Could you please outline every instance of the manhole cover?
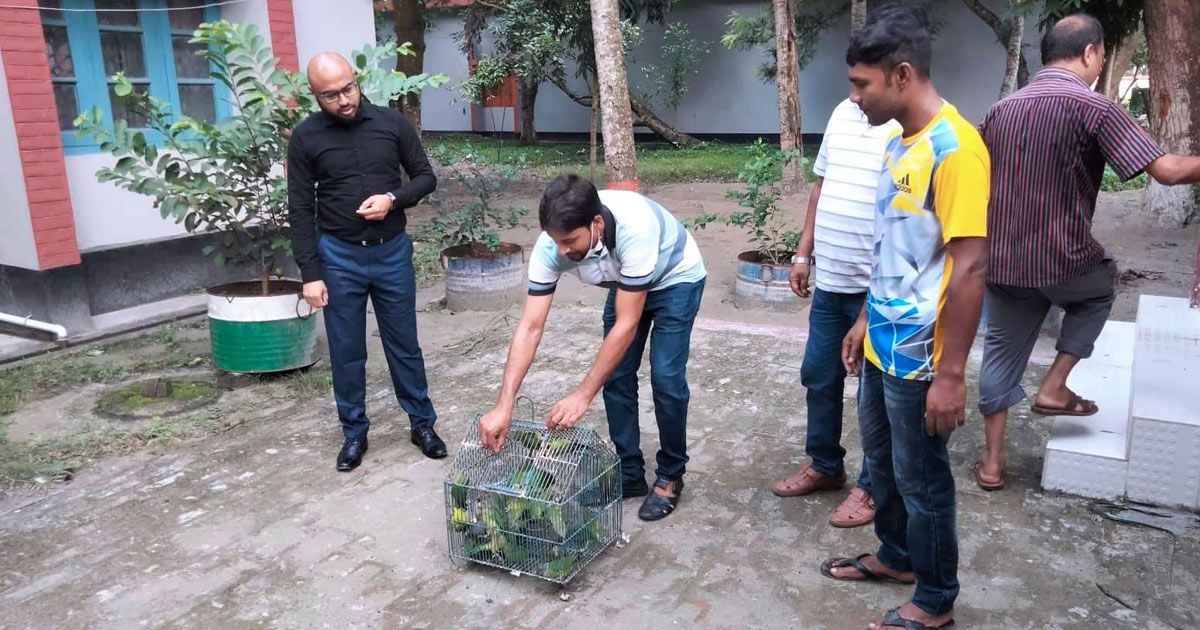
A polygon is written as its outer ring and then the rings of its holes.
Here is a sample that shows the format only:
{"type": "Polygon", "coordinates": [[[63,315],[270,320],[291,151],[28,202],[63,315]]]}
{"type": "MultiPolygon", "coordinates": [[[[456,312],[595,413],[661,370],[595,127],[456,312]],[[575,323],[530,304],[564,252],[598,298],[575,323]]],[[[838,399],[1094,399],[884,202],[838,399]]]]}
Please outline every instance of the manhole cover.
{"type": "Polygon", "coordinates": [[[158,417],[168,417],[203,407],[217,401],[225,391],[221,387],[211,382],[199,379],[163,378],[154,378],[116,386],[101,396],[96,407],[97,414],[123,420],[140,420],[158,417]]]}

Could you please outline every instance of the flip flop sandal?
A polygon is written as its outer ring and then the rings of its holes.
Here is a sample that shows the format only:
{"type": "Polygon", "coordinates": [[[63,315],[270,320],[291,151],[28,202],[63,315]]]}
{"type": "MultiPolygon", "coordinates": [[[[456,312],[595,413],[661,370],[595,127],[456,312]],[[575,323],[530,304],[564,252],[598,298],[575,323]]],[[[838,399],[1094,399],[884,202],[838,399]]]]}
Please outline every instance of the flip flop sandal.
{"type": "Polygon", "coordinates": [[[930,626],[915,620],[905,618],[900,616],[897,608],[888,611],[882,621],[882,628],[894,627],[906,630],[945,630],[955,627],[955,621],[952,619],[941,625],[935,626],[930,626]]]}
{"type": "Polygon", "coordinates": [[[1094,401],[1081,398],[1078,394],[1072,394],[1072,397],[1067,406],[1062,408],[1050,407],[1035,404],[1031,407],[1031,411],[1035,414],[1042,416],[1057,416],[1084,417],[1094,415],[1100,410],[1094,401]]]}
{"type": "Polygon", "coordinates": [[[1005,486],[1005,479],[1003,473],[1000,478],[999,482],[988,482],[984,481],[980,473],[980,469],[982,465],[982,461],[977,461],[973,467],[974,478],[978,487],[983,490],[988,492],[1004,490],[1005,486]]]}
{"type": "Polygon", "coordinates": [[[865,553],[853,558],[832,558],[825,561],[820,565],[820,571],[825,576],[838,581],[859,582],[886,582],[904,585],[912,585],[915,581],[906,581],[886,575],[878,574],[870,570],[866,565],[861,562],[862,558],[869,557],[872,553],[865,553]],[[851,578],[839,577],[832,572],[833,569],[851,567],[860,573],[861,578],[851,578]]]}

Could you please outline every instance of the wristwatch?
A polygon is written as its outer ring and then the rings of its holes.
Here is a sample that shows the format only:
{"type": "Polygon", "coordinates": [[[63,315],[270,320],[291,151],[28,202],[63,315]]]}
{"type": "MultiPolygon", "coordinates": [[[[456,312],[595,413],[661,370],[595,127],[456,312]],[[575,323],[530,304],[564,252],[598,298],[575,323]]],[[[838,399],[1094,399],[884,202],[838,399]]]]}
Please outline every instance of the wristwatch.
{"type": "Polygon", "coordinates": [[[393,193],[389,191],[390,192],[386,192],[386,194],[390,199],[393,204],[395,204],[397,200],[396,196],[393,193]]]}
{"type": "Polygon", "coordinates": [[[813,257],[808,257],[804,256],[794,255],[791,259],[792,264],[808,265],[812,265],[816,259],[813,257]]]}

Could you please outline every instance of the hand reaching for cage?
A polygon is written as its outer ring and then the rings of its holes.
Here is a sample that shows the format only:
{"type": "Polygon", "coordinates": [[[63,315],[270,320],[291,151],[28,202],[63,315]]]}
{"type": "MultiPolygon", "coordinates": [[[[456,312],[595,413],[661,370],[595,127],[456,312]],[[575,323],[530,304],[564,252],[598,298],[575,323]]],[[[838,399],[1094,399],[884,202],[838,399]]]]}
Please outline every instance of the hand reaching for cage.
{"type": "Polygon", "coordinates": [[[546,428],[551,429],[565,430],[575,426],[590,406],[592,399],[576,390],[571,394],[557,402],[551,410],[546,422],[546,428]]]}
{"type": "Polygon", "coordinates": [[[481,417],[479,427],[481,439],[484,446],[494,452],[499,452],[505,444],[511,424],[511,407],[496,406],[481,417]]]}

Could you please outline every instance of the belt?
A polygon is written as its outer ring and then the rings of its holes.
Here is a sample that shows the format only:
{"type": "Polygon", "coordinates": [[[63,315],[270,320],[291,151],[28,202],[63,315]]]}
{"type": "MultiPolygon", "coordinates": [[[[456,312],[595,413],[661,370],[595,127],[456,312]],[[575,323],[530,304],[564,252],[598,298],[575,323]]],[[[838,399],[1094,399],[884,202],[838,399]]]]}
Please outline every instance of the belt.
{"type": "Polygon", "coordinates": [[[386,237],[369,239],[350,239],[339,237],[335,237],[344,242],[353,245],[365,247],[375,247],[387,243],[393,239],[398,235],[394,235],[386,237]]]}

